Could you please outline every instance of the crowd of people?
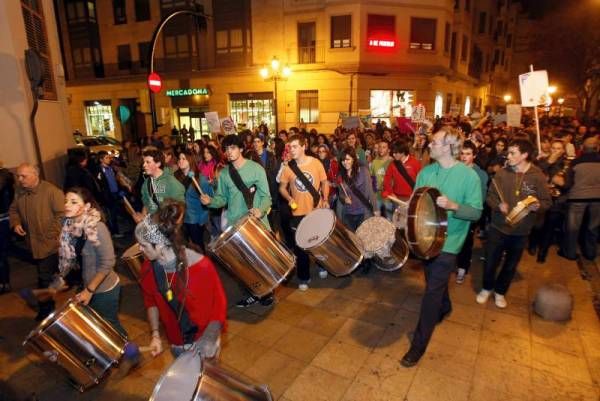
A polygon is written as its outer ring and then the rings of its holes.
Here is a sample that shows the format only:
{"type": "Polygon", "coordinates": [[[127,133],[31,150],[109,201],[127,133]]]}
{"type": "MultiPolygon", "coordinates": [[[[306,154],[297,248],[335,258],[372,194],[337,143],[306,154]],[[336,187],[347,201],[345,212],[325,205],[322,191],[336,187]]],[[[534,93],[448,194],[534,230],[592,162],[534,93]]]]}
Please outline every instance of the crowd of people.
{"type": "MultiPolygon", "coordinates": [[[[434,187],[441,192],[435,203],[448,212],[447,234],[440,254],[425,263],[426,286],[418,324],[409,350],[401,362],[406,368],[415,365],[423,355],[435,327],[452,309],[447,285],[452,274],[460,285],[471,267],[473,245],[478,237],[484,249],[483,278],[476,302],[485,304],[492,295],[497,308],[506,308],[510,285],[525,249],[543,265],[554,243],[561,257],[576,260],[579,243],[583,258],[595,259],[600,221],[600,145],[598,127],[572,118],[544,118],[540,124],[540,150],[533,119],[526,115],[520,128],[507,127],[505,123],[494,124],[492,118],[443,118],[430,125],[391,127],[380,121],[368,128],[350,129],[339,127],[330,135],[293,127],[271,134],[265,125],[233,135],[204,136],[193,141],[194,134],[161,136],[154,132],[138,142],[125,141],[119,159],[103,151],[91,157],[83,150],[70,153],[63,189],[41,179],[36,168],[26,163],[18,167],[14,178],[6,169],[0,169],[0,292],[11,291],[7,251],[10,232],[26,238],[38,268],[38,287],[58,291],[67,286],[76,286],[78,301],[88,304],[126,335],[118,319],[119,277],[114,273],[115,259],[112,239],[125,235],[123,222],[128,216],[137,224],[134,233],[147,260],[142,270],[150,273],[141,282],[152,338],[152,354],[162,353],[159,326],[161,320],[175,356],[199,338],[206,354],[214,354],[219,334],[225,327],[226,299],[212,260],[206,256],[209,242],[250,213],[296,254],[298,289],[308,291],[312,277],[310,255],[296,244],[294,234],[302,218],[317,208],[330,208],[352,232],[371,216],[382,216],[391,220],[398,200],[407,201],[418,187],[434,187]],[[507,218],[517,206],[527,210],[518,222],[507,218]]],[[[44,319],[55,307],[51,296],[41,299],[32,291],[25,291],[20,295],[38,310],[37,320],[44,319]]],[[[259,299],[249,294],[236,306],[273,305],[273,293],[259,299]]],[[[328,272],[316,263],[317,277],[326,278],[328,272]]],[[[369,275],[370,265],[364,261],[359,273],[369,275]]],[[[136,358],[136,345],[131,344],[132,365],[136,358]]]]}

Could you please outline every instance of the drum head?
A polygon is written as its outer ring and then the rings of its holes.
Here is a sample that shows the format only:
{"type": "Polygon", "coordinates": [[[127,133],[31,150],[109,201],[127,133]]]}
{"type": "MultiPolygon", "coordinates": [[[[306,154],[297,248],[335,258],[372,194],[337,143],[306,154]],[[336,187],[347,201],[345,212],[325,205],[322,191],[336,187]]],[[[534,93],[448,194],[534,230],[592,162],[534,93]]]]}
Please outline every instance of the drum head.
{"type": "Polygon", "coordinates": [[[123,253],[122,258],[125,259],[129,258],[136,257],[141,254],[140,246],[137,242],[135,244],[131,246],[123,253]]]}
{"type": "Polygon", "coordinates": [[[367,219],[360,225],[356,231],[356,235],[360,240],[364,248],[365,252],[374,252],[386,246],[390,242],[394,241],[395,228],[386,218],[376,216],[367,219]]]}
{"type": "Polygon", "coordinates": [[[335,213],[329,209],[316,209],[303,218],[297,228],[295,236],[296,244],[303,249],[309,249],[320,245],[328,239],[332,231],[335,227],[336,220],[335,213]]]}
{"type": "Polygon", "coordinates": [[[409,246],[416,256],[427,259],[435,257],[439,254],[443,246],[445,240],[447,224],[447,214],[445,210],[437,206],[435,201],[437,197],[441,196],[440,192],[436,189],[431,187],[422,187],[415,191],[409,202],[409,206],[407,224],[407,235],[409,246]]]}
{"type": "Polygon", "coordinates": [[[396,228],[397,229],[401,230],[402,229],[406,229],[408,210],[408,206],[407,206],[400,205],[396,207],[392,216],[392,223],[396,228]]]}
{"type": "Polygon", "coordinates": [[[202,374],[202,363],[201,358],[197,352],[188,352],[182,354],[171,364],[167,370],[161,377],[155,387],[149,401],[155,401],[192,400],[196,389],[199,378],[202,374]]]}

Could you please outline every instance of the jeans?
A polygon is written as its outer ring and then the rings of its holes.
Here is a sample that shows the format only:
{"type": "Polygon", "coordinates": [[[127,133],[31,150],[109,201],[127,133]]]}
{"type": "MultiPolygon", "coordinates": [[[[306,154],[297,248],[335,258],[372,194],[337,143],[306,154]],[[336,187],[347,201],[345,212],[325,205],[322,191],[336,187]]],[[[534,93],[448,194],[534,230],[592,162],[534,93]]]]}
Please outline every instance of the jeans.
{"type": "Polygon", "coordinates": [[[9,220],[7,219],[3,221],[0,221],[0,284],[10,284],[10,267],[8,261],[8,251],[10,236],[10,231],[9,220]]]}
{"type": "Polygon", "coordinates": [[[344,213],[342,217],[342,221],[351,231],[356,232],[357,229],[364,220],[364,214],[352,215],[354,214],[346,214],[344,213]]]}
{"type": "MultiPolygon", "coordinates": [[[[53,254],[48,257],[36,260],[38,279],[38,288],[42,289],[47,288],[53,280],[55,275],[58,271],[58,254],[53,254]]],[[[54,300],[39,302],[39,310],[41,315],[46,315],[53,311],[55,306],[54,300]]]]}
{"type": "Polygon", "coordinates": [[[543,227],[538,233],[538,255],[543,258],[545,258],[548,252],[548,250],[552,244],[556,230],[563,232],[564,214],[562,211],[554,210],[550,210],[546,213],[543,227]]]}
{"type": "Polygon", "coordinates": [[[109,227],[111,234],[114,235],[119,234],[118,217],[122,200],[120,198],[118,193],[110,193],[110,200],[106,206],[106,210],[108,215],[108,219],[109,227]]]}
{"type": "MultiPolygon", "coordinates": [[[[309,256],[306,251],[296,245],[295,239],[293,239],[293,244],[288,244],[293,247],[293,249],[296,256],[297,272],[297,276],[300,281],[310,281],[310,261],[309,256]]],[[[290,227],[294,235],[300,222],[304,216],[293,216],[290,221],[290,227]]]]}
{"type": "Polygon", "coordinates": [[[473,242],[475,228],[474,226],[474,222],[471,222],[469,230],[464,242],[461,250],[457,256],[456,267],[464,269],[467,274],[471,266],[472,256],[472,252],[474,241],[473,242]]]}
{"type": "Polygon", "coordinates": [[[595,259],[597,253],[598,231],[600,224],[600,202],[569,202],[568,205],[566,234],[564,245],[564,252],[567,257],[572,259],[576,258],[577,246],[580,230],[583,230],[582,235],[581,251],[584,257],[589,260],[595,259]],[[587,222],[583,222],[586,211],[588,212],[587,222]]]}
{"type": "Polygon", "coordinates": [[[485,249],[486,258],[484,266],[483,285],[483,289],[494,292],[501,295],[505,295],[509,288],[518,266],[522,254],[527,242],[527,235],[508,235],[503,233],[492,227],[490,227],[487,241],[485,249]],[[504,251],[505,255],[504,262],[500,272],[496,278],[496,271],[501,261],[504,251]]]}
{"type": "Polygon", "coordinates": [[[413,336],[411,347],[421,353],[425,352],[436,325],[442,316],[450,311],[452,307],[448,291],[448,284],[449,278],[454,269],[456,261],[456,255],[444,252],[437,257],[425,264],[425,272],[426,286],[422,301],[419,320],[413,336]]]}
{"type": "Polygon", "coordinates": [[[128,336],[126,331],[121,324],[118,315],[120,291],[120,286],[118,283],[114,288],[106,292],[93,294],[92,298],[88,305],[101,316],[110,323],[113,328],[126,338],[128,336]]]}

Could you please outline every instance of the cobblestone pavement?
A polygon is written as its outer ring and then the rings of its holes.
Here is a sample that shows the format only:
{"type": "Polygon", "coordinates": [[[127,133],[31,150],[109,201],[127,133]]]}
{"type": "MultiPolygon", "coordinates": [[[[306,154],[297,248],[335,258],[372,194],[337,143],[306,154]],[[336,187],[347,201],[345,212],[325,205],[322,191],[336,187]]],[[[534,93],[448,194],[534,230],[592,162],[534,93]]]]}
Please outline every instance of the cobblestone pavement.
{"type": "MultiPolygon", "coordinates": [[[[593,293],[589,282],[582,279],[576,263],[560,259],[553,250],[545,265],[537,265],[534,258],[525,253],[517,276],[507,296],[509,307],[500,311],[491,301],[483,306],[475,303],[475,295],[480,286],[481,264],[477,256],[472,273],[462,285],[450,284],[453,313],[437,327],[427,352],[416,368],[404,369],[398,363],[408,346],[410,334],[416,324],[424,282],[420,262],[412,260],[400,272],[371,271],[366,277],[358,274],[343,278],[314,279],[308,292],[297,291],[294,279],[277,290],[277,305],[271,308],[255,307],[245,310],[230,308],[221,357],[222,364],[270,387],[276,399],[284,401],[303,401],[490,400],[598,400],[600,385],[600,322],[592,306],[593,293]],[[553,282],[567,285],[575,300],[573,320],[563,323],[546,322],[532,313],[531,302],[540,285],[553,282]]],[[[168,351],[154,359],[144,354],[140,367],[121,380],[108,377],[98,386],[81,394],[68,385],[63,375],[51,369],[21,347],[21,342],[35,325],[33,312],[16,295],[16,290],[35,284],[35,267],[13,258],[13,292],[0,296],[0,376],[22,398],[34,392],[40,400],[108,400],[131,401],[148,399],[159,377],[173,360],[168,351]]],[[[150,340],[139,289],[129,277],[123,266],[119,266],[123,287],[120,313],[123,323],[133,340],[143,346],[150,340]]],[[[240,296],[240,286],[222,270],[222,276],[231,306],[240,296]]]]}

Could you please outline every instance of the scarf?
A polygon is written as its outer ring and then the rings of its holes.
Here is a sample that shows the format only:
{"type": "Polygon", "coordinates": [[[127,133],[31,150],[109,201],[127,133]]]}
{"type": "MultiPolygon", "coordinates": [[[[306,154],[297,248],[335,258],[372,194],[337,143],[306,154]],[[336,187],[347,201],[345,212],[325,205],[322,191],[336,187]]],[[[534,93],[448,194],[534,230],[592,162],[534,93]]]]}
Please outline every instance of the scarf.
{"type": "Polygon", "coordinates": [[[64,277],[72,269],[76,269],[80,267],[77,260],[78,258],[76,247],[77,242],[85,234],[85,239],[89,241],[94,245],[99,245],[97,229],[97,225],[101,218],[100,212],[94,208],[86,209],[83,214],[76,218],[65,218],[63,221],[58,252],[59,256],[59,267],[60,276],[64,277]]]}

